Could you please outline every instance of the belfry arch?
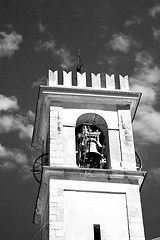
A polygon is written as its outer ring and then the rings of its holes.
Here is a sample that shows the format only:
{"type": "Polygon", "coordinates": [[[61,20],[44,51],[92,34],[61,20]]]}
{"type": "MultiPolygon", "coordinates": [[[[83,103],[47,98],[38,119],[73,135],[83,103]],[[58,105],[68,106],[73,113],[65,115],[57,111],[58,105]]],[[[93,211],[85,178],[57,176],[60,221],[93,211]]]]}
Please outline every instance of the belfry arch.
{"type": "Polygon", "coordinates": [[[98,114],[94,113],[85,113],[78,117],[78,118],[76,122],[76,127],[75,131],[76,137],[76,157],[77,165],[80,167],[101,168],[108,168],[109,166],[109,154],[108,133],[108,127],[106,122],[104,118],[98,114]]]}

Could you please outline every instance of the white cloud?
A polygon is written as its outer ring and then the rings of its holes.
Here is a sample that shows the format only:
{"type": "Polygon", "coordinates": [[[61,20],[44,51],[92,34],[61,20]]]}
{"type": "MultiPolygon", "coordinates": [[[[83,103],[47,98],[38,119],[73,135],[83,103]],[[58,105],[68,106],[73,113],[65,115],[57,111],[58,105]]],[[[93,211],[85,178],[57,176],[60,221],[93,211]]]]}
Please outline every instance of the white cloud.
{"type": "Polygon", "coordinates": [[[20,109],[18,105],[16,97],[12,96],[13,97],[7,97],[3,95],[0,95],[0,109],[1,113],[0,118],[0,133],[7,133],[11,131],[16,131],[19,133],[19,137],[22,139],[31,139],[32,135],[34,118],[35,116],[33,112],[31,110],[24,114],[25,113],[21,114],[17,112],[18,109],[20,113],[20,109]]]}
{"type": "Polygon", "coordinates": [[[112,37],[113,37],[108,43],[107,45],[112,49],[115,51],[119,51],[124,53],[128,53],[132,45],[133,46],[138,46],[138,44],[129,36],[122,33],[117,34],[116,32],[112,37]]]}
{"type": "Polygon", "coordinates": [[[4,114],[0,116],[0,132],[3,133],[7,133],[11,131],[18,131],[20,139],[31,139],[33,130],[33,119],[31,119],[30,114],[31,116],[31,111],[30,111],[25,115],[27,116],[23,116],[19,114],[14,115],[12,114],[4,114]]]}
{"type": "Polygon", "coordinates": [[[149,109],[149,107],[145,109],[142,108],[144,107],[140,107],[138,111],[138,115],[134,123],[134,129],[138,135],[143,141],[143,143],[155,143],[159,144],[160,142],[160,113],[153,109],[154,108],[149,109]]]}
{"type": "Polygon", "coordinates": [[[142,19],[136,16],[133,16],[132,19],[128,19],[125,23],[124,25],[127,27],[137,24],[138,26],[142,21],[142,19]]]}
{"type": "MultiPolygon", "coordinates": [[[[137,92],[141,92],[143,95],[141,100],[141,104],[143,102],[147,103],[151,103],[155,102],[156,96],[155,90],[150,86],[146,83],[147,84],[143,83],[137,83],[133,82],[135,83],[132,86],[132,90],[137,92]]],[[[132,82],[134,79],[135,82],[135,78],[134,78],[131,78],[132,82]]],[[[138,79],[140,80],[141,79],[141,75],[138,79]]]]}
{"type": "Polygon", "coordinates": [[[158,83],[160,80],[160,68],[154,63],[153,58],[150,54],[144,51],[141,52],[137,53],[135,59],[136,64],[135,71],[135,76],[137,75],[139,83],[140,85],[141,83],[146,84],[144,83],[153,84],[148,86],[154,88],[154,84],[158,83]]]}
{"type": "Polygon", "coordinates": [[[143,139],[142,143],[160,143],[160,114],[155,108],[155,106],[157,98],[157,94],[159,89],[158,86],[160,82],[160,68],[156,65],[155,64],[151,55],[144,51],[143,52],[137,53],[135,60],[136,62],[136,66],[134,70],[134,75],[130,78],[131,86],[131,90],[135,91],[142,92],[142,97],[140,106],[139,106],[136,118],[134,121],[134,129],[136,133],[139,137],[143,139]]]}
{"type": "Polygon", "coordinates": [[[55,41],[55,40],[51,39],[53,40],[43,42],[41,41],[40,40],[35,49],[37,51],[47,51],[51,53],[53,57],[59,61],[60,62],[60,66],[64,69],[68,69],[74,66],[75,62],[74,58],[71,53],[66,47],[67,46],[62,46],[58,47],[55,41]]]}
{"type": "Polygon", "coordinates": [[[0,111],[4,110],[5,111],[11,110],[13,109],[15,110],[19,108],[19,106],[18,106],[16,97],[12,96],[13,97],[7,97],[3,95],[0,94],[0,111]]]}
{"type": "Polygon", "coordinates": [[[156,4],[154,7],[149,10],[149,15],[154,18],[156,18],[156,16],[160,14],[160,4],[156,4]]]}
{"type": "Polygon", "coordinates": [[[153,32],[153,35],[154,39],[159,40],[160,40],[160,29],[152,28],[153,32]]]}
{"type": "Polygon", "coordinates": [[[144,51],[140,52],[138,52],[135,57],[135,61],[137,64],[136,69],[139,68],[137,69],[142,69],[139,67],[149,66],[153,65],[153,58],[148,52],[144,51]]]}
{"type": "Polygon", "coordinates": [[[46,51],[49,51],[54,52],[56,48],[55,44],[56,46],[56,44],[54,40],[49,40],[51,41],[44,41],[46,42],[39,41],[35,48],[36,51],[44,51],[42,50],[46,51]]]}
{"type": "MultiPolygon", "coordinates": [[[[33,126],[35,115],[32,111],[28,111],[27,113],[20,113],[22,112],[18,105],[17,100],[15,97],[7,97],[3,95],[0,95],[0,128],[0,133],[9,133],[12,131],[18,133],[18,137],[25,140],[30,140],[32,136],[33,126]]],[[[13,169],[19,169],[19,171],[24,179],[26,179],[31,175],[30,172],[31,166],[30,166],[32,158],[32,157],[28,158],[26,154],[25,154],[23,150],[15,148],[11,149],[5,146],[3,146],[0,142],[0,167],[1,169],[10,171],[13,169]]],[[[27,150],[27,154],[29,154],[28,148],[27,150]]],[[[15,137],[15,142],[16,140],[16,135],[15,137]]]]}
{"type": "Polygon", "coordinates": [[[61,64],[60,64],[63,69],[67,69],[72,67],[74,65],[74,61],[73,57],[70,52],[70,51],[65,48],[66,47],[61,47],[61,48],[57,50],[56,54],[61,61],[61,64]]]}
{"type": "Polygon", "coordinates": [[[1,168],[5,169],[10,170],[17,167],[18,164],[18,166],[22,165],[27,164],[28,160],[26,155],[24,154],[22,150],[16,149],[10,149],[5,147],[0,144],[0,168],[1,168]]]}
{"type": "Polygon", "coordinates": [[[22,36],[14,31],[13,31],[9,34],[8,34],[5,32],[0,32],[0,57],[8,57],[8,58],[13,56],[16,50],[17,51],[19,49],[20,45],[21,44],[23,40],[22,36]]]}

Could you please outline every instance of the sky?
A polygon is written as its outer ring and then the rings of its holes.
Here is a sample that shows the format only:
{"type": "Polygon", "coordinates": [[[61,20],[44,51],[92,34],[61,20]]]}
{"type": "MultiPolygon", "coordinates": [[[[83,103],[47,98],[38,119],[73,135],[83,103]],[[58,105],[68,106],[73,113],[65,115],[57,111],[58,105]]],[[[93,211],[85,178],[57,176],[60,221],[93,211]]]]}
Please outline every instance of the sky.
{"type": "Polygon", "coordinates": [[[160,11],[160,2],[156,0],[30,0],[0,0],[0,130],[0,239],[7,240],[35,240],[40,239],[40,227],[32,223],[34,210],[38,188],[38,184],[33,177],[31,171],[34,160],[40,155],[40,151],[31,148],[31,142],[38,91],[38,85],[46,83],[48,70],[56,70],[75,71],[77,62],[77,55],[81,48],[83,66],[82,71],[95,73],[104,72],[110,75],[114,74],[129,75],[130,90],[142,92],[142,98],[133,125],[136,150],[141,157],[143,164],[143,170],[148,172],[141,191],[141,196],[146,240],[159,237],[160,233],[160,127],[160,11]]]}

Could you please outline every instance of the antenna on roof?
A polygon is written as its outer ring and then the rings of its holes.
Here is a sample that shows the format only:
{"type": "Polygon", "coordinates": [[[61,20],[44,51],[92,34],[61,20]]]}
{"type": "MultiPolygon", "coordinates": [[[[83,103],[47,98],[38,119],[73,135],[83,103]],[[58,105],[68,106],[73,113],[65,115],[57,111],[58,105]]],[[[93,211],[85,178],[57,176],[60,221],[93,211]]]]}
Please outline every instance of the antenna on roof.
{"type": "Polygon", "coordinates": [[[77,67],[76,68],[77,72],[82,73],[82,67],[83,65],[81,59],[81,55],[82,55],[81,53],[81,49],[79,49],[77,61],[77,67]]]}

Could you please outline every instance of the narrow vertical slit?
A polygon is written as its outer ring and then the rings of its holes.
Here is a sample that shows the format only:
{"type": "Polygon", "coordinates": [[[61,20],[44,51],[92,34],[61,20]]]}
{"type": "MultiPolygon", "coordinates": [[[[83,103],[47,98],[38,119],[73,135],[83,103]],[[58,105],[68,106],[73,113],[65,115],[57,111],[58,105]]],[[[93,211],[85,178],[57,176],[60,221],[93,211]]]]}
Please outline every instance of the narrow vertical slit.
{"type": "Polygon", "coordinates": [[[99,224],[95,224],[93,225],[94,233],[94,240],[101,240],[100,224],[99,226],[99,224]]]}

